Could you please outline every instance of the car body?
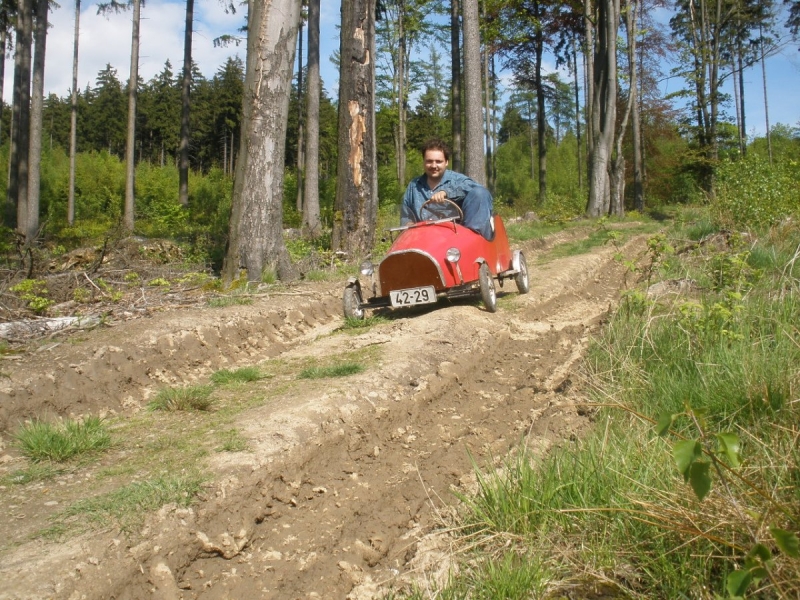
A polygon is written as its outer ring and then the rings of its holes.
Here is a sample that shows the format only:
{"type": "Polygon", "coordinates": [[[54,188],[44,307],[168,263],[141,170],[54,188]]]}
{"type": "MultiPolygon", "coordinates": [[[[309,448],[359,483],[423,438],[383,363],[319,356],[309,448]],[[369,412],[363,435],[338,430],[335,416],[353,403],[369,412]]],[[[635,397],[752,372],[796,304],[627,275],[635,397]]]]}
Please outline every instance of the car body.
{"type": "Polygon", "coordinates": [[[365,310],[383,307],[402,307],[433,303],[445,298],[481,297],[487,312],[497,311],[495,279],[502,285],[505,279],[514,279],[521,294],[529,291],[528,271],[523,252],[511,250],[503,221],[499,215],[493,215],[494,238],[490,241],[460,224],[460,213],[454,203],[452,207],[436,207],[434,214],[426,220],[389,230],[394,240],[387,254],[377,267],[368,262],[361,265],[361,274],[371,279],[364,287],[356,276],[348,279],[343,296],[343,307],[346,318],[365,318],[365,310]]]}

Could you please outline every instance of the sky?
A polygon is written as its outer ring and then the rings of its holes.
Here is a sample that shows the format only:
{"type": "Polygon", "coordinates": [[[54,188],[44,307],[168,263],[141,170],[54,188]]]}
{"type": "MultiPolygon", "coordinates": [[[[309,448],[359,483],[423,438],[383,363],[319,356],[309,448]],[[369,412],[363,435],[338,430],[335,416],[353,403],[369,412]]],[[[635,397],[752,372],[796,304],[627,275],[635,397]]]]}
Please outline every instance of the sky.
{"type": "MultiPolygon", "coordinates": [[[[127,82],[130,66],[131,30],[130,13],[106,16],[97,16],[96,2],[83,1],[80,22],[78,89],[95,85],[96,75],[109,64],[116,69],[119,81],[127,82]]],[[[166,60],[171,61],[173,73],[179,73],[182,65],[185,18],[185,2],[166,0],[148,0],[142,9],[139,75],[146,82],[163,70],[166,60]]],[[[227,48],[215,48],[212,41],[222,34],[241,35],[238,31],[244,21],[245,5],[235,14],[226,14],[219,0],[201,0],[195,3],[193,58],[203,75],[210,80],[229,57],[237,54],[245,61],[245,43],[227,48]]],[[[770,126],[779,123],[800,128],[800,54],[797,43],[786,45],[781,53],[769,58],[766,62],[770,126]]],[[[67,97],[71,89],[74,24],[74,4],[63,2],[60,7],[50,12],[51,27],[48,33],[45,75],[45,92],[67,97]]],[[[329,96],[335,99],[337,74],[330,58],[338,48],[339,1],[321,0],[321,76],[329,96]]],[[[765,119],[761,67],[757,67],[745,71],[747,123],[748,135],[764,135],[765,119]]],[[[7,57],[3,98],[10,103],[12,93],[13,53],[7,57]]],[[[666,79],[663,83],[663,93],[675,92],[685,85],[681,79],[666,79]]],[[[726,91],[733,94],[728,84],[726,91]]]]}

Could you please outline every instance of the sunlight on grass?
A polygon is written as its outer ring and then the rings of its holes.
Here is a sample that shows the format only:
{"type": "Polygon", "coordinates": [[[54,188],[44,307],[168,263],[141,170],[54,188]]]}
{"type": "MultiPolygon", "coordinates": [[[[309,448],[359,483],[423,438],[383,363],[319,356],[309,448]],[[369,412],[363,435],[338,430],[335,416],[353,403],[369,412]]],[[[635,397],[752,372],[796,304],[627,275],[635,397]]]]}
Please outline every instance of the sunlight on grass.
{"type": "Polygon", "coordinates": [[[209,410],[213,403],[213,399],[210,397],[213,391],[212,386],[202,385],[177,388],[163,388],[147,406],[152,410],[175,411],[205,411],[209,410]]]}
{"type": "Polygon", "coordinates": [[[70,526],[70,517],[78,517],[89,520],[97,526],[117,525],[124,531],[130,531],[143,522],[146,512],[156,510],[168,503],[174,503],[180,506],[188,506],[200,490],[203,478],[197,474],[181,476],[165,476],[132,483],[107,494],[78,501],[57,516],[58,521],[70,526]]]}
{"type": "Polygon", "coordinates": [[[258,367],[249,366],[233,370],[226,369],[218,370],[211,375],[211,380],[214,384],[223,385],[238,383],[254,382],[271,376],[262,372],[258,367]]]}
{"type": "Polygon", "coordinates": [[[107,449],[111,444],[111,437],[101,419],[93,416],[81,421],[68,420],[61,423],[52,423],[36,420],[25,423],[17,432],[14,437],[15,443],[23,455],[35,462],[46,460],[58,462],[63,462],[77,456],[107,449]]]}

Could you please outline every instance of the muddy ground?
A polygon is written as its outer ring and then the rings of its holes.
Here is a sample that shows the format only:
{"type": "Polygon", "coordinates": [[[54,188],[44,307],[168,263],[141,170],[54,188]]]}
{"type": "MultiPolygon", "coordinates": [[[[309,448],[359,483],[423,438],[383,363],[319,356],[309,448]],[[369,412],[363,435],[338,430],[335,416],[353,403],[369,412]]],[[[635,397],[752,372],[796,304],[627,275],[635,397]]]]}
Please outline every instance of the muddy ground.
{"type": "MultiPolygon", "coordinates": [[[[157,312],[38,344],[28,353],[3,360],[0,384],[0,476],[6,476],[0,490],[0,598],[107,598],[210,599],[378,598],[413,581],[423,588],[443,581],[451,565],[452,539],[440,528],[457,502],[455,494],[474,487],[473,461],[483,466],[496,463],[523,440],[534,453],[576,439],[591,422],[577,371],[591,336],[596,333],[631,277],[614,257],[618,249],[606,246],[582,255],[539,263],[539,254],[582,232],[557,235],[524,248],[531,273],[531,293],[519,296],[513,281],[499,289],[499,312],[490,315],[477,303],[462,302],[395,314],[388,321],[364,330],[342,331],[341,300],[342,282],[306,283],[263,291],[253,305],[222,308],[195,307],[157,312]],[[166,505],[134,530],[88,527],[81,533],[56,538],[41,535],[57,512],[102,489],[100,467],[125,456],[119,450],[53,479],[20,485],[9,483],[8,475],[26,466],[11,442],[12,430],[25,418],[99,414],[117,423],[140,415],[153,395],[164,386],[204,383],[216,369],[269,364],[274,376],[236,389],[237,396],[269,398],[237,414],[234,425],[247,444],[245,452],[210,452],[202,461],[209,476],[199,496],[189,508],[166,505]],[[291,365],[329,362],[343,356],[357,357],[368,367],[361,373],[334,379],[299,380],[291,365]]],[[[641,239],[622,248],[630,259],[643,250],[641,239]]]]}

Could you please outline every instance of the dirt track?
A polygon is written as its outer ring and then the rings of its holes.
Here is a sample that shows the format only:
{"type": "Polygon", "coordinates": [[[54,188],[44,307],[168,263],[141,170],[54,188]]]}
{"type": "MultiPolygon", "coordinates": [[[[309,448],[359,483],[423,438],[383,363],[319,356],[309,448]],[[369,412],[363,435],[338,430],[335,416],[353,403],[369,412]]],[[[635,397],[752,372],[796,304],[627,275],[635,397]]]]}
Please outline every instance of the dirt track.
{"type": "MultiPolygon", "coordinates": [[[[436,580],[446,576],[450,551],[446,534],[436,533],[440,513],[456,502],[452,492],[468,490],[473,483],[471,456],[481,465],[497,460],[524,438],[535,453],[575,438],[590,421],[572,379],[589,339],[618,298],[626,276],[611,247],[538,265],[536,248],[525,248],[531,272],[531,293],[519,297],[512,282],[500,290],[500,311],[490,315],[474,304],[462,303],[406,314],[360,333],[329,335],[341,325],[341,284],[300,286],[288,293],[267,295],[253,306],[168,312],[87,334],[83,339],[49,348],[5,366],[0,396],[0,424],[6,446],[9,426],[36,413],[133,415],[161,385],[204,381],[215,369],[257,364],[272,357],[293,361],[355,353],[370,358],[366,372],[339,379],[285,383],[279,376],[264,385],[287,390],[239,416],[237,427],[250,443],[250,452],[214,454],[207,463],[215,477],[191,509],[165,507],[132,536],[113,531],[95,532],[58,544],[29,538],[53,510],[81,496],[80,478],[48,485],[6,486],[0,493],[2,552],[0,598],[275,598],[376,598],[408,581],[436,580]]],[[[3,471],[19,468],[19,459],[6,454],[3,471]]],[[[632,258],[643,246],[635,240],[623,249],[632,258]]]]}

